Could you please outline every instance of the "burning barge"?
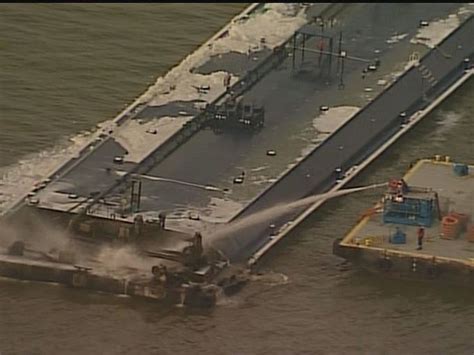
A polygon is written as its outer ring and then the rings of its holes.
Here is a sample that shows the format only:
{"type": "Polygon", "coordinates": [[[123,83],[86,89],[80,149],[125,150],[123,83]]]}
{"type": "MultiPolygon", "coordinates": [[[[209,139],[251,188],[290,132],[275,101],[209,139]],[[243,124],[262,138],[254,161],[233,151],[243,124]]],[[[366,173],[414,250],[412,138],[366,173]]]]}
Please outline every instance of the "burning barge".
{"type": "Polygon", "coordinates": [[[470,10],[460,4],[414,4],[408,17],[397,21],[392,13],[400,10],[400,4],[272,4],[268,5],[254,4],[151,88],[111,122],[104,124],[89,141],[30,191],[13,202],[2,218],[4,223],[22,229],[17,238],[4,245],[0,261],[0,275],[8,277],[58,283],[112,293],[148,297],[183,304],[214,304],[220,293],[233,293],[247,281],[249,271],[264,254],[325,200],[320,200],[250,224],[238,230],[228,229],[225,238],[213,239],[215,231],[240,222],[273,206],[300,200],[312,195],[337,191],[469,78],[472,74],[474,23],[470,10]],[[42,239],[51,232],[38,226],[48,220],[62,236],[61,252],[52,249],[42,239]],[[113,255],[100,253],[111,244],[122,263],[111,268],[105,267],[113,255]],[[428,26],[437,27],[446,26],[435,42],[422,35],[428,26]],[[374,13],[387,19],[390,25],[376,21],[367,29],[366,19],[374,13]],[[132,263],[120,253],[124,245],[135,256],[132,263]],[[414,37],[409,42],[394,36],[393,31],[414,37]],[[343,33],[358,33],[346,40],[343,33]],[[402,65],[403,74],[394,75],[402,65]]]}
{"type": "Polygon", "coordinates": [[[198,232],[181,253],[170,250],[163,250],[159,252],[143,252],[142,258],[148,257],[157,258],[168,261],[151,267],[151,273],[130,266],[116,269],[112,275],[103,268],[103,262],[94,259],[93,253],[89,253],[87,261],[77,262],[78,242],[71,241],[67,249],[42,252],[29,248],[27,243],[18,240],[11,244],[5,254],[0,255],[0,275],[21,280],[31,280],[63,284],[75,288],[81,288],[114,294],[150,298],[173,304],[204,307],[215,305],[219,294],[230,295],[237,291],[247,280],[247,276],[244,270],[237,270],[230,267],[227,260],[223,259],[218,253],[203,253],[202,244],[202,238],[198,232]]]}

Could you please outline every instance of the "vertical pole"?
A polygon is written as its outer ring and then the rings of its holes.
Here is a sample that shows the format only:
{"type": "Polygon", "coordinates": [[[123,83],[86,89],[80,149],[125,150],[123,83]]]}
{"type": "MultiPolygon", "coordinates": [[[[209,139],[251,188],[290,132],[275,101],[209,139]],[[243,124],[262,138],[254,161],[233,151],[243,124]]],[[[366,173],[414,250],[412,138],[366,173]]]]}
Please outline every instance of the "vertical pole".
{"type": "Polygon", "coordinates": [[[141,192],[142,184],[141,180],[135,180],[135,179],[131,181],[131,193],[130,208],[132,213],[138,212],[140,208],[141,192]]]}
{"type": "Polygon", "coordinates": [[[302,47],[301,60],[302,65],[304,61],[305,48],[306,36],[306,34],[305,33],[301,34],[303,35],[302,42],[302,47]]]}
{"type": "Polygon", "coordinates": [[[138,191],[137,208],[137,212],[139,212],[140,208],[141,199],[142,185],[142,181],[140,180],[138,180],[138,191]]]}
{"type": "Polygon", "coordinates": [[[338,54],[339,54],[337,63],[337,67],[336,72],[339,72],[341,61],[340,52],[341,54],[342,46],[342,30],[339,35],[338,50],[338,54]]]}
{"type": "MultiPolygon", "coordinates": [[[[321,33],[319,45],[319,50],[321,51],[323,50],[323,46],[324,36],[323,38],[324,30],[324,19],[325,18],[321,17],[320,28],[321,26],[321,33]]],[[[319,67],[321,67],[322,55],[322,53],[320,53],[319,58],[319,67]]],[[[320,74],[322,73],[321,71],[320,74]]]]}
{"type": "Polygon", "coordinates": [[[296,46],[296,37],[297,33],[296,31],[293,37],[293,49],[292,64],[292,68],[294,71],[295,67],[295,62],[296,46]]]}
{"type": "Polygon", "coordinates": [[[332,66],[332,62],[333,44],[333,40],[332,36],[329,40],[329,52],[328,57],[329,55],[328,61],[329,59],[328,75],[330,78],[332,66]]]}
{"type": "Polygon", "coordinates": [[[320,68],[321,66],[322,56],[322,52],[324,47],[323,46],[323,41],[324,39],[321,35],[319,38],[319,44],[318,48],[320,52],[319,54],[318,65],[320,68]]]}
{"type": "Polygon", "coordinates": [[[344,83],[343,79],[344,69],[344,65],[345,57],[341,57],[341,69],[340,78],[339,89],[344,89],[344,83]]]}
{"type": "Polygon", "coordinates": [[[130,204],[130,209],[133,214],[134,211],[134,207],[135,193],[134,188],[135,190],[135,180],[132,180],[131,183],[131,187],[130,204]]]}

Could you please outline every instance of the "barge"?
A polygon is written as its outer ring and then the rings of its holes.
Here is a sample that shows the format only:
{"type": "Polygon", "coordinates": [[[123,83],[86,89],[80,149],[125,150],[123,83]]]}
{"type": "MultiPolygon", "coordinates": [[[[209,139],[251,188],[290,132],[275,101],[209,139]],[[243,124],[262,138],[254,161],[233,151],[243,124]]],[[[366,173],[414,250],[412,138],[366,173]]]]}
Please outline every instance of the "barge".
{"type": "Polygon", "coordinates": [[[380,202],[364,213],[361,219],[344,238],[336,240],[334,244],[334,253],[370,271],[394,277],[436,281],[446,285],[457,285],[474,287],[474,233],[473,212],[474,185],[473,172],[474,166],[465,164],[451,162],[449,157],[437,156],[432,159],[421,159],[399,180],[392,180],[387,191],[380,202]]]}
{"type": "Polygon", "coordinates": [[[0,274],[4,276],[60,283],[102,291],[163,299],[169,296],[177,304],[213,304],[220,292],[231,293],[245,284],[249,270],[279,241],[325,200],[301,206],[238,230],[229,229],[224,238],[215,239],[214,235],[222,229],[245,220],[276,205],[294,202],[312,195],[337,191],[472,76],[474,24],[471,4],[410,4],[411,9],[401,21],[392,14],[405,11],[402,4],[319,4],[253,4],[210,40],[172,70],[112,121],[102,125],[80,149],[24,194],[14,199],[3,215],[5,226],[15,228],[16,240],[3,241],[0,274]],[[57,235],[62,253],[51,247],[50,235],[57,235]],[[439,31],[433,40],[425,33],[428,26],[439,31]],[[119,265],[106,266],[115,255],[124,262],[119,265]],[[69,260],[59,256],[72,250],[77,256],[69,260]],[[102,251],[113,245],[114,253],[104,256],[102,251]]]}

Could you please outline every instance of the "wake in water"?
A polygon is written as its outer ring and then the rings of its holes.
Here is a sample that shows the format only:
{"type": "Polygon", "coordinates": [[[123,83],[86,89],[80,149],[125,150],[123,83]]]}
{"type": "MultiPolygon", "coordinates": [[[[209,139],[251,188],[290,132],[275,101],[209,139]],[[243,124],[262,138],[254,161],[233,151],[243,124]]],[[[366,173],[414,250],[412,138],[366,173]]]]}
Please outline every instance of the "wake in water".
{"type": "Polygon", "coordinates": [[[288,284],[289,280],[288,276],[282,273],[269,272],[265,272],[267,273],[251,274],[249,276],[249,281],[258,282],[271,286],[275,286],[284,285],[288,284]]]}
{"type": "Polygon", "coordinates": [[[35,184],[41,181],[50,175],[60,167],[65,161],[78,156],[79,152],[90,142],[98,138],[101,133],[106,130],[111,121],[110,120],[97,124],[97,130],[89,131],[84,131],[73,136],[64,141],[59,142],[53,147],[34,154],[24,157],[15,164],[8,166],[0,166],[0,216],[8,210],[15,201],[32,189],[35,184]]]}
{"type": "Polygon", "coordinates": [[[286,214],[298,208],[313,204],[319,201],[325,200],[340,196],[386,186],[388,183],[381,183],[360,187],[347,189],[310,196],[290,203],[281,203],[275,206],[263,210],[252,215],[248,216],[224,226],[206,237],[204,241],[205,246],[217,248],[216,243],[221,244],[228,238],[238,232],[242,234],[249,228],[274,219],[286,214]]]}

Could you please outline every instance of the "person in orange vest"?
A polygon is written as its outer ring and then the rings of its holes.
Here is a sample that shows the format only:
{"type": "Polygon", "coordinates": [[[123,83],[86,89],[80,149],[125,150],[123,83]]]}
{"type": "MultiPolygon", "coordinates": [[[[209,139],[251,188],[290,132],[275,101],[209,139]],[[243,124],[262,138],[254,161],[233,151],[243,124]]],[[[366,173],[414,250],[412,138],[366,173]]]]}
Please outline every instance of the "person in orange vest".
{"type": "Polygon", "coordinates": [[[417,250],[422,250],[423,239],[424,237],[425,232],[423,227],[419,227],[418,229],[417,236],[417,243],[418,245],[417,250]]]}

